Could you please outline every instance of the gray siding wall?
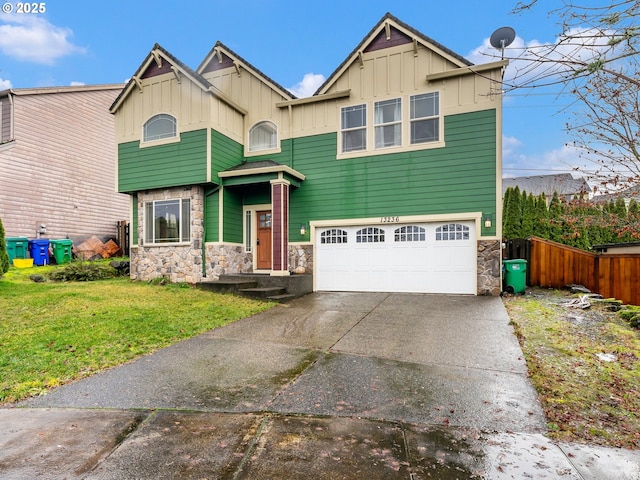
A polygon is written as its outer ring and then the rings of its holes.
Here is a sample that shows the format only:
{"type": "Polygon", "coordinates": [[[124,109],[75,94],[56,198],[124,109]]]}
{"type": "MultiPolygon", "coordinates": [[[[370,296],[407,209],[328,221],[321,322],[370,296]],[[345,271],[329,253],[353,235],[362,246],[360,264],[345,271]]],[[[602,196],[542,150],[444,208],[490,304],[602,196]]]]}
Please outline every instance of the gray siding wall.
{"type": "Polygon", "coordinates": [[[55,93],[18,94],[14,98],[14,141],[0,145],[0,215],[7,236],[24,236],[31,239],[36,237],[36,227],[42,223],[47,225],[46,237],[52,239],[71,238],[76,244],[94,234],[102,238],[115,236],[117,220],[129,220],[129,197],[115,191],[116,155],[114,120],[108,108],[119,93],[118,89],[66,92],[62,89],[55,93]]]}

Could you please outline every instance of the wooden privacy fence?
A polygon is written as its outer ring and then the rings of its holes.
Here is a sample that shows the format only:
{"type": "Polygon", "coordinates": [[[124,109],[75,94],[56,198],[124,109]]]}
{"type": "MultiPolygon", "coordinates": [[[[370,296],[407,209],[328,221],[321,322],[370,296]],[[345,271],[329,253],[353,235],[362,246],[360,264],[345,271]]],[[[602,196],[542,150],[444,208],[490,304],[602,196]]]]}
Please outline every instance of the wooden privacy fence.
{"type": "Polygon", "coordinates": [[[532,236],[530,259],[527,266],[528,270],[529,285],[561,289],[569,284],[579,284],[608,298],[616,298],[627,304],[640,305],[640,254],[596,254],[532,236]]]}

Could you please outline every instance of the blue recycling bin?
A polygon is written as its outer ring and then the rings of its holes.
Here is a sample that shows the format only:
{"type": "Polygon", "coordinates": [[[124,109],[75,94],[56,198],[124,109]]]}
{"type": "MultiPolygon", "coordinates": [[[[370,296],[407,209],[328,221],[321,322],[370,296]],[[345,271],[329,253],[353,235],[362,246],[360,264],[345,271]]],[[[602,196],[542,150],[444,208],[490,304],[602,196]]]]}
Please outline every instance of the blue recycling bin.
{"type": "Polygon", "coordinates": [[[49,247],[50,241],[47,239],[38,239],[34,240],[29,240],[29,250],[31,258],[33,258],[35,265],[41,266],[49,264],[49,247]]]}

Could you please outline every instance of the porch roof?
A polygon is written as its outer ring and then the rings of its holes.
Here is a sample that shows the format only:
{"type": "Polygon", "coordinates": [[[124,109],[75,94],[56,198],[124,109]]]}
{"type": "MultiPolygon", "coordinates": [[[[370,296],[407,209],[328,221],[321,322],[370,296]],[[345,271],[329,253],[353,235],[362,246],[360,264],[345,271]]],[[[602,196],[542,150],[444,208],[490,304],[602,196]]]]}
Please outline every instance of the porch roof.
{"type": "Polygon", "coordinates": [[[294,186],[299,187],[301,181],[305,180],[305,175],[286,165],[281,164],[272,160],[261,160],[263,161],[243,162],[218,173],[218,177],[221,178],[223,185],[240,185],[267,182],[273,179],[284,178],[291,182],[294,186]]]}

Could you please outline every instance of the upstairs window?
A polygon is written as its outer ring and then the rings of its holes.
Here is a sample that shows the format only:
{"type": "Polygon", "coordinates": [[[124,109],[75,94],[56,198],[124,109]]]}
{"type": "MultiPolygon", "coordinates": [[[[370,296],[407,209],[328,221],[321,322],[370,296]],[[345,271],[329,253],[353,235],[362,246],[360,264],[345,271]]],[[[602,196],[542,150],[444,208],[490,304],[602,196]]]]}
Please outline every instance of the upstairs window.
{"type": "Polygon", "coordinates": [[[252,152],[277,148],[277,129],[276,125],[268,121],[265,121],[258,123],[252,127],[249,133],[249,151],[252,152]]]}
{"type": "Polygon", "coordinates": [[[175,117],[167,114],[159,114],[152,117],[144,124],[143,131],[143,142],[147,142],[169,138],[177,137],[177,122],[175,117]]]}
{"type": "Polygon", "coordinates": [[[345,153],[364,150],[366,149],[366,104],[346,107],[341,108],[341,123],[342,145],[342,152],[345,153]]]}
{"type": "Polygon", "coordinates": [[[178,243],[190,241],[190,199],[173,199],[171,200],[165,200],[149,202],[145,203],[145,243],[178,243]]]}
{"type": "Polygon", "coordinates": [[[401,105],[401,99],[396,99],[381,101],[374,104],[375,145],[376,149],[388,147],[399,146],[402,144],[402,131],[401,124],[402,120],[401,105]]]}
{"type": "Polygon", "coordinates": [[[410,122],[411,144],[417,144],[431,142],[436,142],[440,140],[439,123],[439,92],[433,92],[410,97],[410,122]]]}

